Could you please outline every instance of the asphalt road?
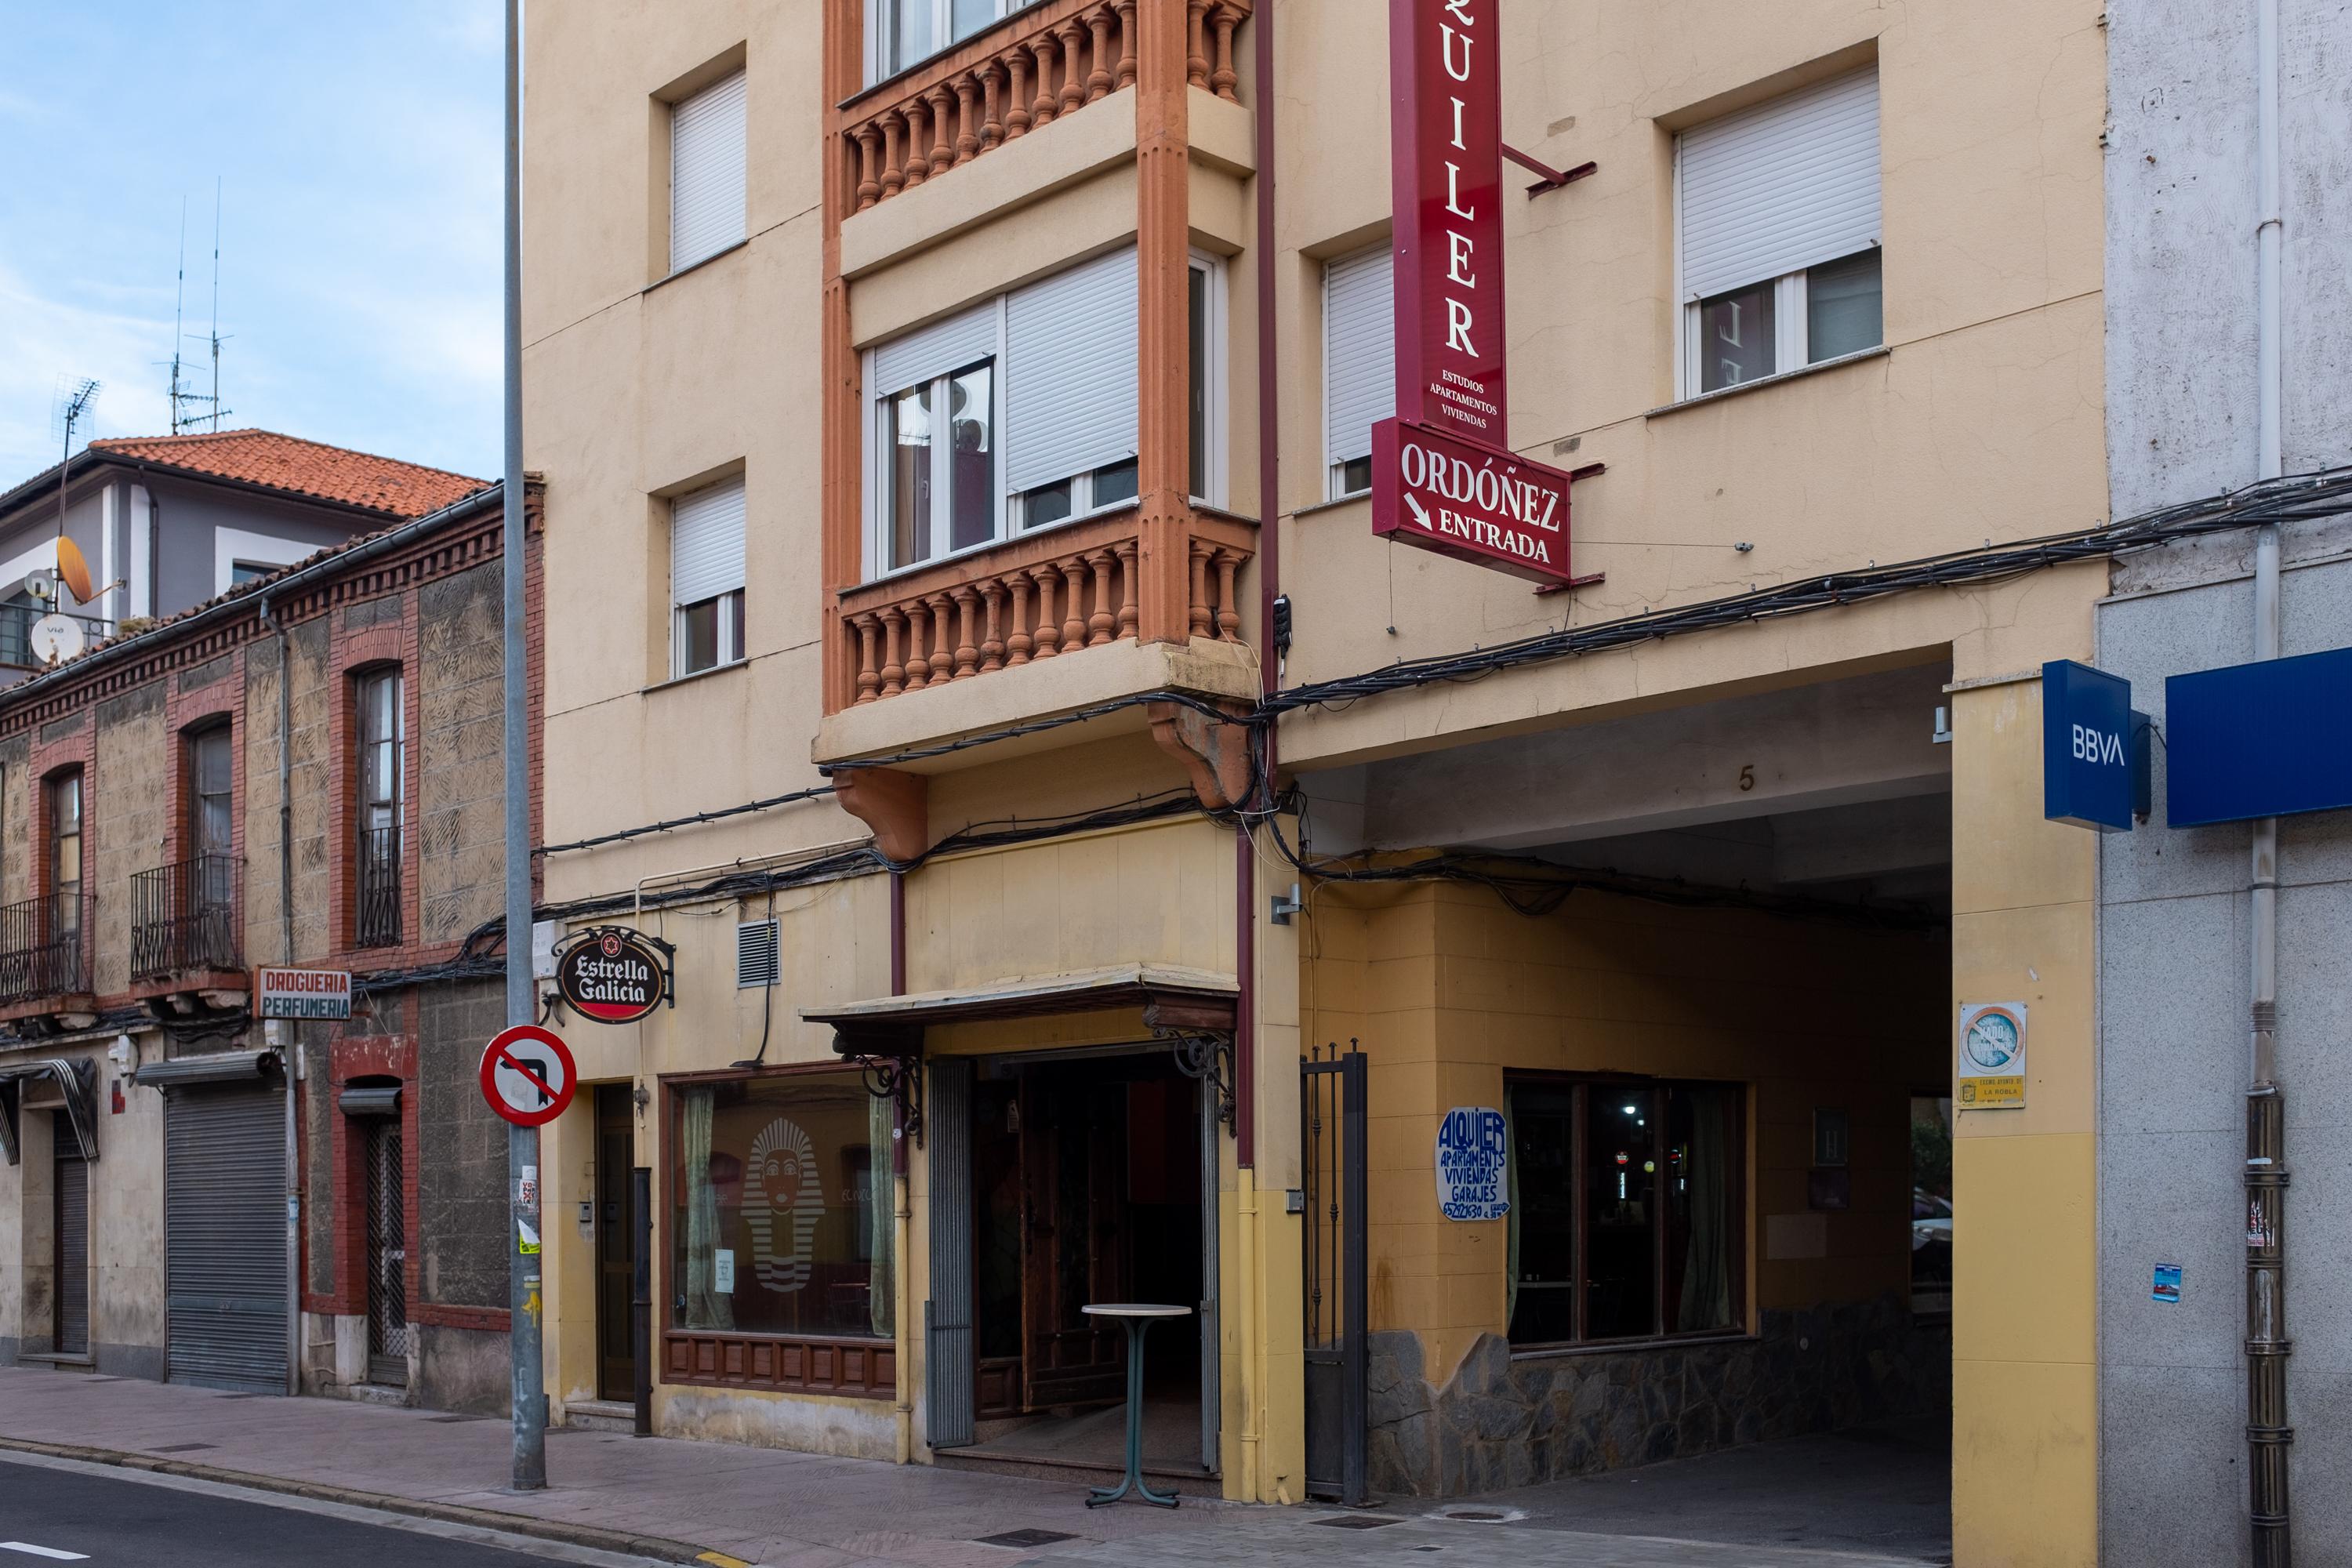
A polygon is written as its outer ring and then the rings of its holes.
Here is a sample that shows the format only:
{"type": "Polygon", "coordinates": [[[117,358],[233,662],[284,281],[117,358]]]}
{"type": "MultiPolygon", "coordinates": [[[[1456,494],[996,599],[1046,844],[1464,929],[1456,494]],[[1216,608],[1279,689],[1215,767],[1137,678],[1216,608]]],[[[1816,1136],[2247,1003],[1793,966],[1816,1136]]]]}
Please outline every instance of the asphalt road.
{"type": "Polygon", "coordinates": [[[152,1568],[262,1568],[280,1564],[397,1564],[401,1568],[547,1568],[545,1557],[226,1497],[167,1488],[147,1482],[33,1467],[0,1459],[0,1568],[30,1568],[44,1563],[86,1561],[98,1567],[136,1564],[152,1568]]]}

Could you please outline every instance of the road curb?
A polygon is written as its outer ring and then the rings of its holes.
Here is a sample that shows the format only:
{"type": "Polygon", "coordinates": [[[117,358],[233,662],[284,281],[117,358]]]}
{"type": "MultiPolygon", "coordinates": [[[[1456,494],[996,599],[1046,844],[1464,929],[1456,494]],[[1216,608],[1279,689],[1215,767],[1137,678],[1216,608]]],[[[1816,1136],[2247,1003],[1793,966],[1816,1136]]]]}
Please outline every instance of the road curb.
{"type": "Polygon", "coordinates": [[[0,1436],[0,1450],[16,1451],[205,1481],[507,1532],[558,1542],[680,1563],[700,1563],[714,1568],[750,1568],[736,1558],[687,1542],[482,1508],[365,1491],[357,1489],[238,1470],[142,1453],[0,1436]]]}

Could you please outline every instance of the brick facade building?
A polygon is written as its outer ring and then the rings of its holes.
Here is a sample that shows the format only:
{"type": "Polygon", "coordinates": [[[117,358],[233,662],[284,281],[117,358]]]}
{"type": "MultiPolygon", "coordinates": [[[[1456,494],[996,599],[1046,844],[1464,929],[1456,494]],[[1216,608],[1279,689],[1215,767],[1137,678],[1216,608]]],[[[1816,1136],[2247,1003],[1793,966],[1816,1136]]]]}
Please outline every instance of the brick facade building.
{"type": "MultiPolygon", "coordinates": [[[[475,1057],[501,1020],[501,489],[494,485],[257,580],[9,689],[0,699],[0,1096],[11,1160],[0,1168],[0,1357],[224,1386],[305,1390],[489,1410],[507,1399],[502,1129],[472,1091],[475,1057]],[[252,1013],[253,966],[289,963],[353,973],[353,1016],[346,1022],[262,1023],[252,1013]]],[[[535,489],[531,603],[538,604],[535,489]]]]}

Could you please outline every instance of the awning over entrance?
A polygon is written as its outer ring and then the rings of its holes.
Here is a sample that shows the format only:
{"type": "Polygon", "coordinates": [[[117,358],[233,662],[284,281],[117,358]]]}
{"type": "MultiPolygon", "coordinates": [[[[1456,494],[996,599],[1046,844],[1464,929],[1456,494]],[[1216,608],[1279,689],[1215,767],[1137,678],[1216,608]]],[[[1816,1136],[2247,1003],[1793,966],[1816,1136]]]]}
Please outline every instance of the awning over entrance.
{"type": "Polygon", "coordinates": [[[97,1159],[95,1108],[96,1065],[89,1059],[49,1058],[0,1065],[0,1150],[11,1166],[20,1163],[18,1131],[19,1106],[25,1088],[30,1082],[47,1078],[57,1085],[68,1120],[72,1127],[83,1161],[97,1159]]]}
{"type": "Polygon", "coordinates": [[[844,1056],[909,1058],[922,1054],[923,1030],[929,1026],[992,1019],[1032,1017],[1140,1005],[1153,1033],[1231,1034],[1234,1026],[1239,984],[1232,974],[1174,966],[1130,964],[1087,971],[1014,977],[974,986],[899,995],[801,1010],[803,1021],[833,1026],[835,1050],[844,1056]]]}

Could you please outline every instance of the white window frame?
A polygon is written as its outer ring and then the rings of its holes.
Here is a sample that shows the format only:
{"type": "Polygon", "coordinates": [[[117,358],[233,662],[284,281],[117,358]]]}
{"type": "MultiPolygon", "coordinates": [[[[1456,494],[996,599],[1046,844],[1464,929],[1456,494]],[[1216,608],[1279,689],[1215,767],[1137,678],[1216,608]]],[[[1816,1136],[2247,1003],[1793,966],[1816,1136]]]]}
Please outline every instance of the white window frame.
{"type": "Polygon", "coordinates": [[[1323,447],[1324,499],[1327,503],[1355,500],[1370,495],[1370,481],[1361,489],[1349,489],[1345,482],[1345,470],[1350,462],[1364,461],[1369,468],[1370,449],[1356,458],[1334,458],[1329,450],[1329,425],[1333,397],[1330,273],[1332,267],[1377,255],[1393,257],[1393,240],[1383,240],[1375,246],[1366,247],[1326,258],[1321,264],[1320,289],[1322,366],[1320,375],[1322,398],[1318,434],[1318,444],[1323,447]]]}
{"type": "Polygon", "coordinates": [[[302,561],[328,547],[311,542],[293,541],[224,526],[215,531],[215,595],[226,594],[233,586],[236,565],[264,566],[273,571],[302,561]]]}
{"type": "MultiPolygon", "coordinates": [[[[1202,492],[1191,498],[1195,503],[1221,509],[1228,506],[1229,344],[1227,341],[1227,268],[1223,258],[1195,249],[1189,254],[1189,271],[1204,275],[1202,337],[1205,350],[1203,364],[1197,368],[1203,385],[1202,413],[1203,437],[1202,492]]],[[[1186,454],[1189,484],[1190,453],[1186,454]]]]}
{"type": "MultiPolygon", "coordinates": [[[[742,563],[746,584],[690,602],[677,601],[674,578],[671,586],[669,678],[674,681],[710,673],[744,662],[746,656],[738,629],[747,611],[748,560],[742,563]],[[715,658],[711,665],[689,670],[686,666],[688,613],[706,604],[716,605],[715,658]]],[[[730,482],[743,488],[745,499],[744,548],[748,559],[749,509],[748,485],[740,472],[730,479],[721,479],[708,486],[698,486],[670,499],[671,529],[676,529],[677,502],[730,482]]]]}
{"type": "MultiPolygon", "coordinates": [[[[863,580],[877,583],[988,550],[1030,533],[1046,531],[1139,505],[1139,495],[1097,502],[1093,496],[1094,470],[1071,476],[1072,509],[1068,515],[1030,529],[1024,521],[1029,492],[1008,494],[1005,458],[1011,433],[1007,420],[1008,290],[985,303],[994,321],[994,347],[985,361],[965,358],[940,364],[915,382],[885,387],[877,380],[878,344],[861,354],[866,412],[860,429],[866,476],[863,580]],[[890,564],[893,472],[887,430],[892,401],[927,380],[933,389],[933,407],[945,407],[946,384],[952,376],[982,362],[991,367],[992,431],[997,455],[991,536],[961,549],[939,549],[927,559],[900,565],[890,564]]],[[[1207,426],[1203,478],[1212,494],[1193,500],[1219,506],[1227,476],[1225,301],[1224,265],[1221,258],[1195,250],[1189,265],[1209,278],[1204,331],[1211,351],[1204,411],[1207,426]]],[[[933,485],[933,539],[946,541],[953,501],[949,486],[933,485]]]]}
{"type": "MultiPolygon", "coordinates": [[[[950,50],[963,40],[950,37],[954,0],[865,0],[866,80],[870,85],[916,68],[927,60],[950,50]],[[934,47],[929,55],[891,68],[886,58],[887,16],[894,7],[927,5],[932,10],[934,47]]],[[[990,20],[965,37],[975,37],[1008,16],[1025,9],[1036,0],[993,0],[993,13],[990,20]]]]}
{"type": "MultiPolygon", "coordinates": [[[[861,384],[868,389],[863,435],[866,474],[865,578],[869,583],[927,569],[940,563],[990,549],[1008,537],[1008,498],[1004,495],[1003,469],[1006,400],[1003,369],[1006,354],[1006,308],[1009,292],[987,302],[994,322],[993,348],[984,361],[965,358],[942,365],[917,381],[885,388],[876,383],[877,348],[864,350],[861,384]],[[898,565],[889,563],[893,468],[887,431],[891,405],[898,396],[927,382],[931,386],[934,408],[947,407],[947,382],[983,362],[990,367],[991,421],[996,478],[992,487],[992,531],[989,538],[959,550],[940,550],[926,559],[898,565]]],[[[933,483],[933,539],[943,542],[950,537],[952,497],[950,485],[933,483]]]]}
{"type": "MultiPolygon", "coordinates": [[[[1674,296],[1682,305],[1675,314],[1675,402],[1731,391],[1728,387],[1704,394],[1701,300],[1690,293],[1685,282],[1684,166],[1682,132],[1674,139],[1670,201],[1674,222],[1673,241],[1674,296]]],[[[1742,385],[1750,385],[1807,367],[1810,336],[1808,269],[1802,268],[1773,278],[1776,345],[1770,375],[1742,385]]],[[[1883,234],[1872,236],[1871,248],[1883,248],[1883,234]]],[[[1880,171],[1882,199],[1884,191],[1884,166],[1880,171]]],[[[1885,337],[1882,315],[1881,348],[1885,337]]]]}

